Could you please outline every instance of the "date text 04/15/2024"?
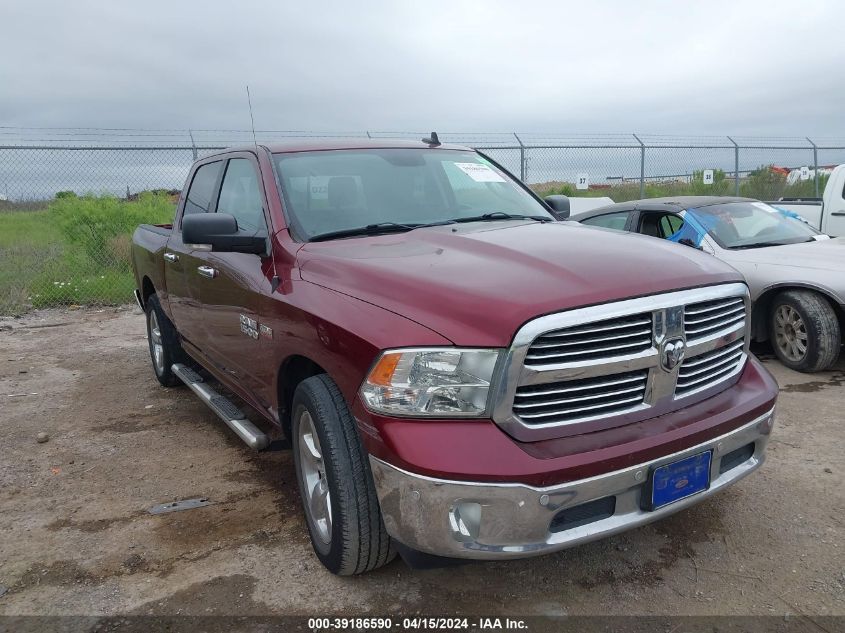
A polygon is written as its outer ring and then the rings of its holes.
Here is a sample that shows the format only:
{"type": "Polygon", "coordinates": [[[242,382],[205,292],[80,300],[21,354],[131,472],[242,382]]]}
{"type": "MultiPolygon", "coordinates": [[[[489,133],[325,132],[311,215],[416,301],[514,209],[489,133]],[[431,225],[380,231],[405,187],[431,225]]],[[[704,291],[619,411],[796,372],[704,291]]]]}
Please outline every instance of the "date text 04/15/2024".
{"type": "Polygon", "coordinates": [[[308,622],[308,628],[314,632],[333,630],[337,631],[366,629],[375,630],[506,630],[522,630],[527,629],[527,624],[524,620],[517,618],[481,617],[475,619],[463,618],[429,617],[416,616],[399,619],[371,617],[361,618],[348,617],[334,618],[310,618],[308,622]]]}

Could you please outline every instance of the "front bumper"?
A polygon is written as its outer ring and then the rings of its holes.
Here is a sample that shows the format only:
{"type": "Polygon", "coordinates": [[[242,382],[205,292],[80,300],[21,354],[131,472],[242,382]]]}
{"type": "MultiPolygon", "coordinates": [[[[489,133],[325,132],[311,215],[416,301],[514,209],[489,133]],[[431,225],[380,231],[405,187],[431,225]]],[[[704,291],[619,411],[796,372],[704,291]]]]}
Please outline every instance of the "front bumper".
{"type": "Polygon", "coordinates": [[[659,519],[701,501],[762,466],[774,416],[773,409],[737,429],[708,441],[672,454],[617,471],[549,487],[535,487],[523,484],[453,481],[412,474],[370,455],[371,467],[387,531],[396,540],[409,547],[434,555],[473,559],[495,559],[524,557],[548,553],[607,536],[659,519]],[[641,499],[651,469],[708,450],[713,450],[709,489],[653,511],[641,510],[641,499]],[[560,521],[561,513],[567,512],[578,520],[560,521]]]}

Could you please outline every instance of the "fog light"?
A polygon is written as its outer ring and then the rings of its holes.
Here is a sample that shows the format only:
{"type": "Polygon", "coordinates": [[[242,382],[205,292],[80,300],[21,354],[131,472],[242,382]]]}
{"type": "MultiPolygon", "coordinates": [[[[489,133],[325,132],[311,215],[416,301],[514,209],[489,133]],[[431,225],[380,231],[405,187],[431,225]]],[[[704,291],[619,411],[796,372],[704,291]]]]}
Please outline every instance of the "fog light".
{"type": "Polygon", "coordinates": [[[450,523],[454,538],[459,541],[464,542],[474,541],[478,538],[480,530],[481,512],[481,505],[473,502],[461,502],[454,505],[451,509],[449,515],[450,523]]]}

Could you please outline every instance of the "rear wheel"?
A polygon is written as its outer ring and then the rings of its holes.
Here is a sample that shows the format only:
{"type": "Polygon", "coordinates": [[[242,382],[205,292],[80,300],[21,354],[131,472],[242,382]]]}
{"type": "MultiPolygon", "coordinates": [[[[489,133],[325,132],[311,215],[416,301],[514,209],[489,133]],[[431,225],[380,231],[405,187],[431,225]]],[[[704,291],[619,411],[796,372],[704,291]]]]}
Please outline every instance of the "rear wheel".
{"type": "Polygon", "coordinates": [[[166,387],[172,387],[182,384],[178,377],[171,370],[172,363],[185,362],[186,356],[179,343],[178,335],[174,326],[164,313],[157,297],[154,293],[146,301],[145,308],[150,356],[156,377],[161,384],[166,387]]]}
{"type": "Polygon", "coordinates": [[[838,359],[841,343],[841,335],[838,319],[833,309],[826,299],[817,293],[809,290],[790,290],[779,294],[773,299],[770,317],[770,334],[775,353],[784,365],[795,370],[808,373],[820,371],[828,368],[838,359]]]}
{"type": "Polygon", "coordinates": [[[326,374],[308,378],[299,384],[294,394],[292,429],[294,459],[301,498],[314,551],[327,570],[339,575],[359,574],[383,566],[394,557],[395,551],[384,527],[368,461],[352,417],[336,384],[326,374]]]}

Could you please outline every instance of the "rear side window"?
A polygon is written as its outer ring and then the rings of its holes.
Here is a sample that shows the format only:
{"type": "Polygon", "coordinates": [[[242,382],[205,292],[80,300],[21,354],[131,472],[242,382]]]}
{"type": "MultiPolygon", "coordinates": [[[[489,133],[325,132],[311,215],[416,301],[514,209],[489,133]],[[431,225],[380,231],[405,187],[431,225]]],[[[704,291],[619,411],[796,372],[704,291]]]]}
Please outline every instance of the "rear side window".
{"type": "Polygon", "coordinates": [[[222,162],[209,163],[202,166],[197,170],[193,178],[187,194],[183,215],[188,215],[198,213],[205,213],[209,211],[214,191],[222,166],[222,162]]]}
{"type": "Polygon", "coordinates": [[[683,227],[684,223],[682,218],[672,213],[644,212],[641,218],[638,232],[645,235],[666,239],[678,232],[683,227]]]}
{"type": "Polygon", "coordinates": [[[582,220],[581,223],[586,225],[619,230],[625,230],[626,225],[631,211],[622,211],[593,217],[582,220]]]}
{"type": "Polygon", "coordinates": [[[239,229],[255,231],[266,227],[263,212],[263,206],[257,179],[256,171],[250,161],[246,159],[231,159],[228,164],[221,188],[217,209],[218,213],[230,214],[237,219],[239,229]]]}

